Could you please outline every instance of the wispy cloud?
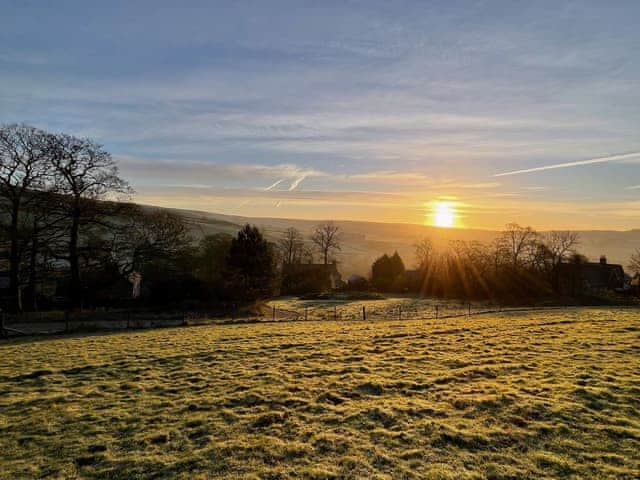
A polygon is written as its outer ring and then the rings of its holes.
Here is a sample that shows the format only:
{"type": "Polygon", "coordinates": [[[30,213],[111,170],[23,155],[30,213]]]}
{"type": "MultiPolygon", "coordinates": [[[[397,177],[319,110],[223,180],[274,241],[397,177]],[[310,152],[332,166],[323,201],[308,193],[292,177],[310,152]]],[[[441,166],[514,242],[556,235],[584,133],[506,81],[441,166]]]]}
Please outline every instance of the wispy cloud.
{"type": "Polygon", "coordinates": [[[589,159],[543,166],[500,173],[494,174],[493,177],[498,177],[530,173],[555,169],[566,168],[595,164],[611,162],[635,158],[640,158],[640,152],[632,152],[628,153],[611,155],[589,159]]]}

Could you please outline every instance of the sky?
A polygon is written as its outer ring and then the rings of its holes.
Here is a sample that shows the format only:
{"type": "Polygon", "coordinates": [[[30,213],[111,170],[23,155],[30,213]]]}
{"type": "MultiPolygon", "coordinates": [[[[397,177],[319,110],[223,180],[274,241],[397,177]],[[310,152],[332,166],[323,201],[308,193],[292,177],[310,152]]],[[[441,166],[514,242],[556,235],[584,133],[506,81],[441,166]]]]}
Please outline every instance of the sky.
{"type": "Polygon", "coordinates": [[[162,1],[94,2],[0,0],[0,123],[27,123],[45,129],[90,137],[102,143],[120,164],[121,173],[136,189],[136,202],[246,216],[365,220],[430,224],[444,202],[455,214],[455,226],[494,229],[513,221],[540,229],[640,229],[640,3],[636,1],[302,1],[166,2],[162,1]]]}

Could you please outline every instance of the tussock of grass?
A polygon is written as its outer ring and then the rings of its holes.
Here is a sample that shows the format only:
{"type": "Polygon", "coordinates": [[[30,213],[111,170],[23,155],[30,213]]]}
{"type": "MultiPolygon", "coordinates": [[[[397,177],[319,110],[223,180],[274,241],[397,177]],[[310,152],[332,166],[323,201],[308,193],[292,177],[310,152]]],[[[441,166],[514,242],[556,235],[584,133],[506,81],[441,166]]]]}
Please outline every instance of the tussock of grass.
{"type": "Polygon", "coordinates": [[[0,344],[0,424],[1,478],[84,478],[107,479],[163,478],[292,479],[474,479],[637,478],[640,467],[640,315],[630,310],[575,309],[550,313],[523,313],[481,318],[428,321],[227,325],[37,340],[14,340],[0,344]]]}

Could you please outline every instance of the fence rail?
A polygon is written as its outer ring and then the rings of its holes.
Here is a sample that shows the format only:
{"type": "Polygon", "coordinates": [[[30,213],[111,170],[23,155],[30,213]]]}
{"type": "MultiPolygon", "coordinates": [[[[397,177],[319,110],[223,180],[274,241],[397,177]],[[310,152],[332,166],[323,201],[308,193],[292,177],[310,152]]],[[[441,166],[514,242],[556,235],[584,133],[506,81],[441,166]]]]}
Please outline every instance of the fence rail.
{"type": "MultiPolygon", "coordinates": [[[[218,317],[202,312],[187,311],[178,313],[154,314],[150,312],[120,311],[88,311],[72,314],[68,312],[44,312],[40,314],[28,314],[24,316],[11,316],[4,313],[0,314],[0,338],[23,335],[42,335],[66,333],[80,330],[85,331],[138,329],[194,325],[204,323],[210,324],[320,321],[366,321],[371,322],[389,320],[441,320],[499,313],[510,313],[564,309],[569,306],[533,306],[507,307],[497,304],[474,304],[470,302],[454,302],[428,303],[422,304],[400,304],[382,306],[364,303],[350,302],[327,305],[305,306],[301,308],[281,308],[274,304],[268,305],[264,308],[261,315],[240,317],[218,317]]],[[[615,308],[639,308],[635,306],[616,306],[615,308]]]]}
{"type": "Polygon", "coordinates": [[[468,317],[496,313],[502,313],[562,309],[568,306],[533,306],[511,307],[494,304],[474,304],[469,301],[458,305],[452,304],[435,304],[429,308],[423,307],[399,305],[379,308],[369,306],[365,304],[351,304],[347,306],[342,305],[307,307],[300,309],[285,309],[270,305],[269,315],[264,315],[271,321],[350,321],[358,320],[363,321],[398,320],[434,320],[452,318],[468,317]]]}

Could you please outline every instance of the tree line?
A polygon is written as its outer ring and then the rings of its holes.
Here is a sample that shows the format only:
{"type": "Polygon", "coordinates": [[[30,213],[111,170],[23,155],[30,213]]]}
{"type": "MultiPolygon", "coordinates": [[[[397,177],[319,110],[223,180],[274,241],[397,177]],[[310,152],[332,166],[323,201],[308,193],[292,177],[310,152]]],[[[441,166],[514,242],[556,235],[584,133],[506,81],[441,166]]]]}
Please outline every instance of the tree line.
{"type": "Polygon", "coordinates": [[[168,265],[188,247],[189,241],[185,226],[178,217],[165,211],[147,210],[128,201],[133,190],[120,176],[117,164],[103,146],[92,140],[59,133],[51,133],[30,126],[13,124],[0,127],[0,193],[1,235],[9,271],[6,305],[11,311],[36,310],[42,297],[41,287],[55,279],[59,291],[53,292],[48,297],[63,297],[67,307],[74,308],[80,307],[100,290],[160,259],[168,265]]]}
{"type": "Polygon", "coordinates": [[[373,262],[370,281],[373,288],[383,292],[396,292],[407,291],[430,296],[456,298],[517,300],[544,296],[559,291],[559,265],[564,262],[584,262],[586,258],[578,253],[579,234],[568,231],[555,231],[545,234],[541,234],[530,228],[510,222],[492,243],[451,241],[445,249],[437,249],[428,237],[415,244],[415,257],[416,269],[407,273],[402,260],[397,253],[391,256],[384,255],[373,262]]]}
{"type": "Polygon", "coordinates": [[[74,308],[111,303],[117,300],[117,285],[126,290],[137,276],[142,278],[144,302],[152,306],[191,302],[203,304],[239,304],[270,296],[278,289],[278,274],[284,264],[312,263],[316,252],[326,265],[340,249],[339,228],[330,222],[317,226],[307,241],[296,229],[287,229],[275,244],[268,242],[258,228],[246,224],[234,237],[222,234],[209,235],[196,242],[191,234],[191,226],[181,217],[165,210],[139,206],[130,201],[133,190],[120,175],[117,163],[102,145],[92,140],[59,133],[53,133],[25,125],[12,124],[0,127],[0,235],[8,271],[8,284],[3,301],[4,307],[14,312],[55,307],[74,308]]]}

